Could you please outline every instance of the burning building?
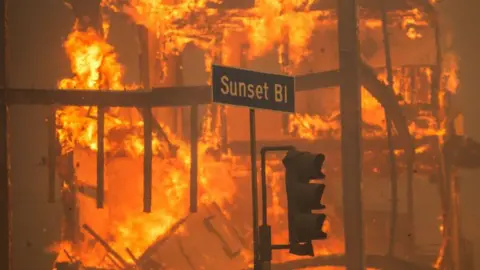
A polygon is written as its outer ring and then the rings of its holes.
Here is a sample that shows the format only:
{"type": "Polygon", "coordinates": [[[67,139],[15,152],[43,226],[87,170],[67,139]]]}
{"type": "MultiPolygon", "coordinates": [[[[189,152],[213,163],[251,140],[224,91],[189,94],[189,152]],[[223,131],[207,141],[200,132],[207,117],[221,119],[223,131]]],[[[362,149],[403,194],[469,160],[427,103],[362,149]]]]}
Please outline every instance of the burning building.
{"type": "MultiPolygon", "coordinates": [[[[55,266],[58,270],[81,266],[93,269],[249,269],[252,259],[251,203],[248,154],[248,109],[209,104],[200,93],[208,93],[208,74],[212,63],[296,76],[296,113],[289,115],[266,111],[258,112],[257,147],[286,144],[323,153],[327,156],[326,173],[328,177],[326,198],[329,238],[316,244],[316,251],[324,259],[310,262],[309,266],[334,268],[343,265],[340,255],[344,252],[340,170],[340,132],[337,16],[334,1],[297,1],[283,0],[232,1],[72,0],[67,2],[77,20],[63,45],[71,63],[72,77],[59,80],[58,89],[100,91],[177,93],[177,100],[165,100],[166,107],[152,109],[148,104],[134,108],[99,106],[54,106],[48,122],[51,130],[50,151],[50,179],[53,184],[57,173],[62,180],[61,197],[65,210],[63,241],[51,246],[59,254],[55,266]],[[138,44],[134,49],[139,51],[137,66],[125,66],[120,63],[114,44],[109,43],[110,16],[122,14],[135,25],[138,44]],[[140,77],[135,84],[125,84],[124,75],[131,69],[139,69],[140,77]]],[[[455,94],[457,83],[455,54],[443,49],[435,3],[427,1],[389,1],[384,7],[392,45],[386,50],[382,28],[382,11],[374,1],[361,1],[360,20],[363,133],[364,143],[364,202],[367,254],[382,254],[389,249],[397,260],[370,255],[371,268],[396,267],[400,269],[434,269],[430,265],[447,269],[455,260],[459,247],[451,195],[448,191],[451,185],[442,153],[445,135],[450,131],[447,125],[448,97],[455,94]],[[393,83],[388,80],[386,55],[391,55],[393,83]],[[389,136],[387,119],[394,124],[389,136]],[[395,177],[390,177],[392,168],[396,171],[395,177]]],[[[274,223],[273,242],[287,242],[283,170],[276,156],[267,164],[269,183],[269,216],[274,223]]],[[[288,253],[274,253],[274,261],[279,265],[291,263],[290,269],[298,267],[288,253]]]]}

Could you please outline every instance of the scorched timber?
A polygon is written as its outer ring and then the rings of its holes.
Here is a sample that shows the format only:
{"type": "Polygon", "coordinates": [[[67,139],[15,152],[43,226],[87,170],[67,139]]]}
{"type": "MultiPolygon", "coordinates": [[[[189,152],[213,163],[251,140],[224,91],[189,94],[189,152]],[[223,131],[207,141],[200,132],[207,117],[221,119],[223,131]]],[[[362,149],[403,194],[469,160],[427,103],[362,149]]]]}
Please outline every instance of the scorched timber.
{"type": "MultiPolygon", "coordinates": [[[[408,10],[414,8],[419,8],[429,13],[434,10],[433,6],[430,4],[428,0],[387,0],[386,11],[393,11],[408,10]]],[[[337,5],[337,0],[317,0],[312,4],[311,9],[314,10],[329,10],[336,9],[337,5]]],[[[378,10],[378,0],[361,0],[357,1],[359,6],[362,8],[370,10],[378,10]]]]}
{"type": "Polygon", "coordinates": [[[93,106],[116,107],[143,107],[147,106],[154,107],[187,106],[202,104],[207,104],[211,102],[211,92],[208,86],[192,87],[169,87],[161,88],[157,91],[100,91],[78,90],[62,90],[30,89],[7,89],[4,96],[0,97],[0,101],[12,105],[51,105],[55,104],[65,106],[93,106]]]}
{"type": "MultiPolygon", "coordinates": [[[[195,86],[191,87],[169,87],[157,88],[150,91],[103,91],[69,90],[11,89],[5,89],[5,96],[0,96],[0,101],[12,105],[56,105],[122,107],[150,107],[187,106],[207,104],[212,103],[211,90],[209,86],[195,86]]],[[[361,81],[368,91],[379,101],[394,124],[402,140],[404,151],[413,155],[413,141],[410,135],[404,113],[392,88],[385,85],[377,79],[375,71],[362,61],[361,66],[361,81]]],[[[338,70],[330,71],[297,76],[295,82],[296,91],[305,91],[338,86],[340,80],[338,70]]]]}
{"type": "MultiPolygon", "coordinates": [[[[5,89],[5,95],[0,97],[0,101],[12,105],[39,105],[90,106],[121,107],[153,107],[186,106],[198,105],[212,103],[211,91],[209,86],[195,86],[191,87],[171,87],[157,88],[150,91],[98,91],[76,90],[51,90],[29,89],[5,89]]],[[[377,79],[375,71],[369,66],[362,62],[361,64],[361,75],[362,83],[372,95],[378,100],[394,123],[395,127],[402,139],[402,144],[407,154],[413,152],[413,142],[408,130],[406,119],[396,97],[392,88],[385,85],[377,79]]],[[[296,77],[296,91],[305,91],[338,86],[340,80],[338,70],[310,74],[296,77]]]]}
{"type": "MultiPolygon", "coordinates": [[[[346,266],[346,259],[344,255],[329,255],[327,256],[320,256],[310,259],[306,259],[286,262],[284,263],[273,264],[271,270],[276,270],[306,269],[306,268],[322,266],[346,266]]],[[[396,258],[386,256],[382,255],[366,255],[366,265],[367,267],[383,269],[396,270],[402,270],[406,269],[413,270],[434,270],[434,268],[430,266],[426,266],[417,264],[396,258]]]]}
{"type": "MultiPolygon", "coordinates": [[[[274,140],[269,141],[265,140],[261,140],[257,141],[257,151],[259,152],[261,148],[275,146],[281,144],[292,145],[300,149],[309,149],[312,151],[328,152],[339,151],[341,140],[334,138],[321,138],[318,140],[311,140],[313,141],[297,138],[293,138],[289,140],[276,141],[274,140]]],[[[363,147],[364,151],[381,151],[387,149],[384,138],[365,138],[363,142],[363,147]]],[[[228,145],[234,155],[249,155],[249,141],[232,141],[228,145]]],[[[416,145],[431,145],[436,138],[436,136],[431,136],[429,137],[425,137],[416,141],[416,145]]],[[[395,135],[393,138],[395,145],[402,139],[395,135]]],[[[399,145],[397,150],[401,149],[399,145]]]]}

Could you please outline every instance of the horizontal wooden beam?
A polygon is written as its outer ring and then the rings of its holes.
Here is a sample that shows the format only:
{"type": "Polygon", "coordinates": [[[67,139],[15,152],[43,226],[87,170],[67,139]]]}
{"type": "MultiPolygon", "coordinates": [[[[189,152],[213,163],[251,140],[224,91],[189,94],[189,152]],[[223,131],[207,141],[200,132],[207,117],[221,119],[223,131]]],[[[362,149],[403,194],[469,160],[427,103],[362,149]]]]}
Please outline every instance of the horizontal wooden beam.
{"type": "MultiPolygon", "coordinates": [[[[313,258],[307,259],[303,259],[281,263],[272,264],[272,270],[282,270],[299,269],[303,269],[311,267],[328,266],[346,266],[346,258],[343,254],[341,255],[334,255],[318,256],[313,258]]],[[[366,255],[366,267],[385,269],[396,270],[410,269],[411,270],[434,270],[433,266],[424,265],[412,262],[406,261],[402,259],[387,256],[383,255],[366,255]]]]}
{"type": "MultiPolygon", "coordinates": [[[[433,6],[426,0],[390,0],[385,2],[387,11],[393,11],[408,10],[414,8],[418,8],[423,10],[428,13],[433,12],[433,6]]],[[[335,10],[337,7],[337,0],[317,0],[312,4],[311,9],[316,10],[335,10]]],[[[359,0],[358,5],[362,8],[368,11],[380,11],[380,8],[378,0],[359,0]]]]}
{"type": "MultiPolygon", "coordinates": [[[[103,91],[81,90],[30,89],[7,89],[4,96],[0,97],[0,101],[12,105],[47,105],[76,106],[94,106],[117,107],[140,107],[149,106],[153,107],[186,106],[208,104],[212,102],[210,86],[188,86],[186,87],[169,87],[155,88],[150,91],[103,91]]],[[[338,82],[338,71],[326,71],[328,72],[314,73],[296,77],[296,91],[306,91],[335,86],[338,82]]]]}
{"type": "MultiPolygon", "coordinates": [[[[432,5],[426,0],[390,0],[386,2],[386,10],[389,11],[404,10],[408,10],[414,8],[420,8],[428,12],[432,11],[433,9],[432,5]]],[[[213,1],[207,3],[208,8],[213,8],[221,10],[224,9],[226,10],[231,9],[248,9],[253,8],[255,4],[255,0],[223,0],[220,4],[213,1]]],[[[337,0],[316,0],[311,6],[311,10],[335,10],[337,7],[337,0]]],[[[378,4],[378,0],[359,0],[358,5],[362,8],[373,11],[381,9],[378,4]]]]}
{"type": "Polygon", "coordinates": [[[196,104],[207,104],[211,102],[211,92],[209,87],[205,86],[197,86],[193,87],[177,87],[163,88],[157,91],[99,91],[77,90],[31,89],[6,89],[4,95],[0,97],[0,102],[10,105],[53,105],[55,104],[63,106],[93,106],[116,107],[143,107],[148,106],[155,107],[178,106],[190,106],[196,104]]]}
{"type": "MultiPolygon", "coordinates": [[[[258,154],[263,147],[269,147],[281,145],[290,145],[294,146],[300,150],[306,150],[314,152],[325,153],[339,151],[341,146],[341,140],[333,138],[324,138],[316,140],[308,140],[297,138],[293,138],[288,140],[260,140],[256,142],[257,152],[258,154]]],[[[387,150],[386,138],[378,137],[371,138],[364,138],[362,143],[363,151],[376,151],[387,150]]],[[[249,149],[250,141],[246,140],[244,141],[233,141],[228,143],[229,148],[235,156],[249,155],[250,153],[249,149]]],[[[416,145],[431,145],[436,136],[428,136],[420,139],[416,140],[416,145]]],[[[395,147],[399,150],[404,149],[400,143],[403,138],[396,136],[393,138],[395,147]]]]}
{"type": "MultiPolygon", "coordinates": [[[[120,107],[142,107],[146,106],[157,107],[184,106],[202,105],[211,103],[212,99],[210,86],[205,85],[203,86],[191,86],[155,88],[150,91],[109,91],[75,90],[33,89],[9,89],[5,90],[5,96],[0,96],[0,102],[4,102],[10,105],[51,105],[55,104],[63,106],[91,106],[120,107]]],[[[330,70],[332,71],[318,72],[295,76],[295,87],[297,92],[309,91],[338,86],[340,79],[338,70],[330,70]]]]}

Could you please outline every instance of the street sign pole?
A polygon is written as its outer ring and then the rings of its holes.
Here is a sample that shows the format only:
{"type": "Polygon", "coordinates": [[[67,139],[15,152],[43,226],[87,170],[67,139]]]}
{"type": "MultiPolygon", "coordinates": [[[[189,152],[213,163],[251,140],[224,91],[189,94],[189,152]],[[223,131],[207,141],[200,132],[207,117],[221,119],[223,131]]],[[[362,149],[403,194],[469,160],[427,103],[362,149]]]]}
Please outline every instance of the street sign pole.
{"type": "Polygon", "coordinates": [[[258,240],[259,237],[258,232],[258,200],[257,177],[256,150],[256,142],[255,119],[255,110],[252,108],[249,109],[250,141],[251,167],[252,194],[253,220],[253,250],[254,270],[261,270],[260,260],[258,252],[259,241],[258,240]]]}
{"type": "Polygon", "coordinates": [[[359,65],[360,60],[357,21],[357,1],[353,0],[338,0],[338,22],[340,81],[340,95],[342,166],[342,176],[345,242],[346,266],[346,270],[360,270],[365,269],[363,230],[362,205],[361,189],[362,171],[361,158],[362,160],[361,143],[362,136],[361,121],[361,101],[359,65]]]}
{"type": "Polygon", "coordinates": [[[246,107],[249,107],[250,150],[251,154],[252,208],[253,242],[253,254],[254,270],[268,270],[269,259],[262,257],[263,245],[271,241],[265,241],[260,238],[258,220],[258,199],[256,150],[255,109],[263,109],[287,113],[295,113],[295,87],[294,78],[290,76],[271,74],[224,66],[216,65],[212,65],[212,98],[214,103],[246,107]],[[262,265],[265,260],[268,263],[262,265]]]}

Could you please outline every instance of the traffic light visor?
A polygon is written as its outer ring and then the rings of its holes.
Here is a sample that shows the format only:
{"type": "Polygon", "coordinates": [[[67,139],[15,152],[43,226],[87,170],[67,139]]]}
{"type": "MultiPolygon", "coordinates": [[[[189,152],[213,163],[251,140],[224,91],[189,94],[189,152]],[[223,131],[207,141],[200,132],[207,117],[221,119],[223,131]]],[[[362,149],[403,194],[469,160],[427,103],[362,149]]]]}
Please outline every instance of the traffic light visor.
{"type": "Polygon", "coordinates": [[[321,154],[316,154],[308,152],[302,152],[295,150],[290,150],[282,161],[285,167],[295,170],[297,174],[303,178],[308,179],[324,179],[325,175],[322,173],[322,169],[325,159],[325,155],[321,154]]]}
{"type": "Polygon", "coordinates": [[[293,192],[295,192],[296,209],[300,212],[308,213],[312,210],[320,210],[325,208],[325,206],[321,204],[321,200],[325,189],[325,185],[323,184],[307,183],[309,184],[301,183],[291,183],[293,192]]]}
{"type": "Polygon", "coordinates": [[[299,242],[304,242],[312,240],[319,240],[327,238],[327,234],[321,230],[326,218],[326,214],[298,214],[294,216],[293,220],[295,231],[296,240],[301,241],[299,242]]]}

